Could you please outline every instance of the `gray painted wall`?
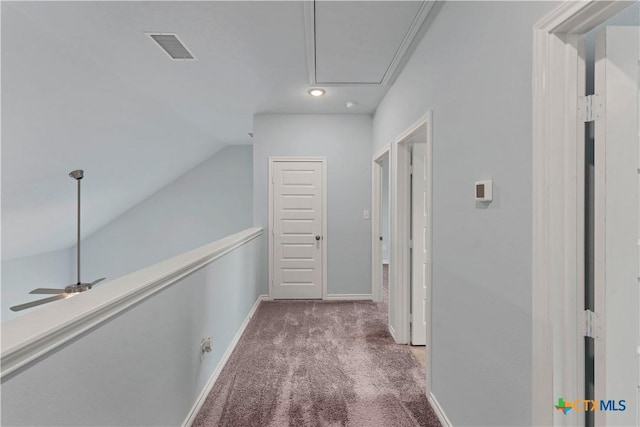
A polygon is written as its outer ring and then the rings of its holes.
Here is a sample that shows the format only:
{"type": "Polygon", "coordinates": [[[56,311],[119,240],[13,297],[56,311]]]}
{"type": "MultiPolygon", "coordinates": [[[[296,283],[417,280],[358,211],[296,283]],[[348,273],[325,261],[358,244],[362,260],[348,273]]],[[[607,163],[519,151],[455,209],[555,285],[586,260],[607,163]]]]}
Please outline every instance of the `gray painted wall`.
{"type": "MultiPolygon", "coordinates": [[[[227,147],[138,204],[82,241],[82,281],[89,281],[105,276],[110,279],[125,275],[165,259],[250,227],[252,222],[252,146],[245,145],[227,147]]],[[[27,293],[35,287],[63,287],[76,281],[76,251],[75,247],[39,255],[2,261],[2,321],[28,312],[13,313],[7,309],[13,305],[41,298],[27,293]]]]}
{"type": "Polygon", "coordinates": [[[118,277],[250,227],[252,220],[252,149],[250,145],[227,147],[140,203],[85,239],[82,244],[83,281],[106,276],[110,279],[118,277]]]}
{"type": "Polygon", "coordinates": [[[260,236],[185,278],[87,334],[24,369],[2,379],[2,425],[21,426],[175,426],[182,424],[260,293],[259,266],[262,257],[260,236]],[[200,340],[207,336],[213,336],[213,351],[200,363],[200,340]],[[69,403],[78,402],[71,410],[69,403]]]}
{"type": "Polygon", "coordinates": [[[70,248],[27,257],[1,261],[1,302],[0,309],[2,322],[23,314],[27,311],[13,313],[8,307],[47,297],[46,295],[29,295],[28,293],[35,288],[40,287],[58,288],[67,286],[74,282],[76,277],[73,264],[75,259],[72,253],[70,248]]]}
{"type": "Polygon", "coordinates": [[[378,151],[428,111],[433,110],[434,147],[433,156],[433,370],[433,393],[454,425],[530,425],[532,341],[531,331],[532,161],[532,25],[557,5],[549,2],[446,2],[405,68],[377,110],[374,120],[374,152],[378,151]],[[481,179],[494,179],[494,201],[486,207],[474,203],[474,182],[481,179]],[[496,401],[509,403],[496,410],[496,401]]]}
{"type": "MultiPolygon", "coordinates": [[[[254,142],[253,146],[254,172],[253,177],[254,225],[268,229],[268,156],[327,156],[328,232],[328,293],[333,294],[371,294],[371,222],[363,219],[363,210],[371,210],[371,139],[372,117],[367,115],[255,115],[254,120],[254,142]]],[[[266,283],[268,276],[266,256],[262,267],[266,283]]],[[[263,252],[268,253],[266,245],[263,252]]]]}

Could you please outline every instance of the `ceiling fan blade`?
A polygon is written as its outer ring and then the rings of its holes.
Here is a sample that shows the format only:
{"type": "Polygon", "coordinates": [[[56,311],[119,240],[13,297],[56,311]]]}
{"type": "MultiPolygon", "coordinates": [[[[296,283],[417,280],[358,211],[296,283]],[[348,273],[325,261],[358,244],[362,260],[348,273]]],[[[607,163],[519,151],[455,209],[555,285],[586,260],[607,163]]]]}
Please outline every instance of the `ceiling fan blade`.
{"type": "Polygon", "coordinates": [[[37,288],[28,293],[31,294],[61,294],[65,292],[65,289],[42,288],[41,288],[37,288]]]}
{"type": "Polygon", "coordinates": [[[105,277],[98,279],[90,283],[91,286],[94,286],[103,281],[107,278],[105,277]]]}
{"type": "Polygon", "coordinates": [[[55,296],[34,301],[23,304],[10,307],[10,310],[15,312],[23,310],[44,304],[58,300],[67,298],[68,294],[61,294],[55,296]]]}

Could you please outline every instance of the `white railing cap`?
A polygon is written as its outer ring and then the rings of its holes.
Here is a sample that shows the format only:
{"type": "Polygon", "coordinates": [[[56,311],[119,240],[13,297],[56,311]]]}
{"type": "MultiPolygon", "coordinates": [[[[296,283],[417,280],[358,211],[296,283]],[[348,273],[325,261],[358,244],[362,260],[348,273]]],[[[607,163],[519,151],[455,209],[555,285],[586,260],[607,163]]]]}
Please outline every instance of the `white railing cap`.
{"type": "Polygon", "coordinates": [[[48,353],[77,336],[107,321],[129,307],[169,286],[186,275],[201,268],[209,263],[262,234],[262,227],[248,229],[160,262],[125,276],[114,279],[97,288],[68,299],[62,300],[16,318],[1,323],[2,335],[0,363],[1,369],[1,378],[30,362],[48,353]]]}

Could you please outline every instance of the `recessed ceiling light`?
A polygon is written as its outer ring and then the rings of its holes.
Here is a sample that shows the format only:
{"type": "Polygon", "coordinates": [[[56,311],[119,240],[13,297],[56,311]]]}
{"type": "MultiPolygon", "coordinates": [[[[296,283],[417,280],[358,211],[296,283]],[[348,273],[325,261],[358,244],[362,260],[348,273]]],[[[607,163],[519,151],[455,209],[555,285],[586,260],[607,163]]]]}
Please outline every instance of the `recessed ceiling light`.
{"type": "Polygon", "coordinates": [[[351,109],[357,107],[358,103],[355,101],[348,101],[346,104],[346,108],[351,109]]]}
{"type": "Polygon", "coordinates": [[[313,89],[309,89],[308,92],[311,96],[318,97],[319,97],[325,94],[325,90],[324,89],[316,88],[311,88],[313,89]]]}

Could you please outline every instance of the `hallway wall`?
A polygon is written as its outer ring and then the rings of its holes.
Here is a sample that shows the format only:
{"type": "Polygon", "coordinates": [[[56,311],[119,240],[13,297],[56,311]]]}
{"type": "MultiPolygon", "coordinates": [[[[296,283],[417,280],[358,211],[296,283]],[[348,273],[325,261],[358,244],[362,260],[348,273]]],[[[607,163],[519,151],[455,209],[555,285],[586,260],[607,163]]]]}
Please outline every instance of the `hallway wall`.
{"type": "MultiPolygon", "coordinates": [[[[222,360],[260,295],[259,262],[262,257],[260,240],[265,236],[260,235],[201,268],[179,279],[174,283],[52,351],[2,378],[1,425],[6,426],[178,426],[182,425],[222,360]],[[213,338],[213,351],[200,358],[200,342],[207,335],[213,338]],[[79,403],[70,408],[70,401],[79,403]]],[[[57,307],[48,305],[50,315],[57,307]]]]}
{"type": "Polygon", "coordinates": [[[252,147],[247,145],[226,147],[188,172],[135,206],[84,240],[82,249],[83,279],[87,280],[106,276],[111,279],[124,275],[183,252],[198,247],[247,228],[251,226],[252,168],[252,147]]]}
{"type": "MultiPolygon", "coordinates": [[[[328,294],[371,294],[371,222],[363,219],[363,210],[371,210],[371,136],[372,118],[368,115],[258,115],[254,116],[253,173],[253,224],[268,230],[268,156],[327,156],[328,232],[328,294]]],[[[268,280],[268,260],[265,256],[263,271],[266,284],[268,280]]],[[[267,245],[262,252],[268,254],[267,245]]],[[[266,246],[268,239],[263,239],[266,246]]]]}
{"type": "MultiPolygon", "coordinates": [[[[97,231],[82,240],[82,281],[88,281],[103,277],[112,280],[191,249],[198,247],[250,227],[252,212],[252,147],[247,145],[226,147],[177,179],[142,201],[97,231]]],[[[43,297],[27,294],[35,287],[63,287],[76,282],[76,246],[73,247],[34,256],[2,261],[2,298],[0,307],[3,321],[31,311],[14,313],[9,311],[8,307],[43,297]]]]}
{"type": "Polygon", "coordinates": [[[532,182],[532,29],[535,22],[557,5],[550,2],[472,2],[446,2],[394,85],[378,108],[374,120],[374,153],[390,142],[429,110],[433,110],[433,253],[432,392],[454,425],[530,425],[532,342],[531,328],[532,182]],[[494,202],[485,205],[474,202],[474,181],[493,179],[494,202]]]}

